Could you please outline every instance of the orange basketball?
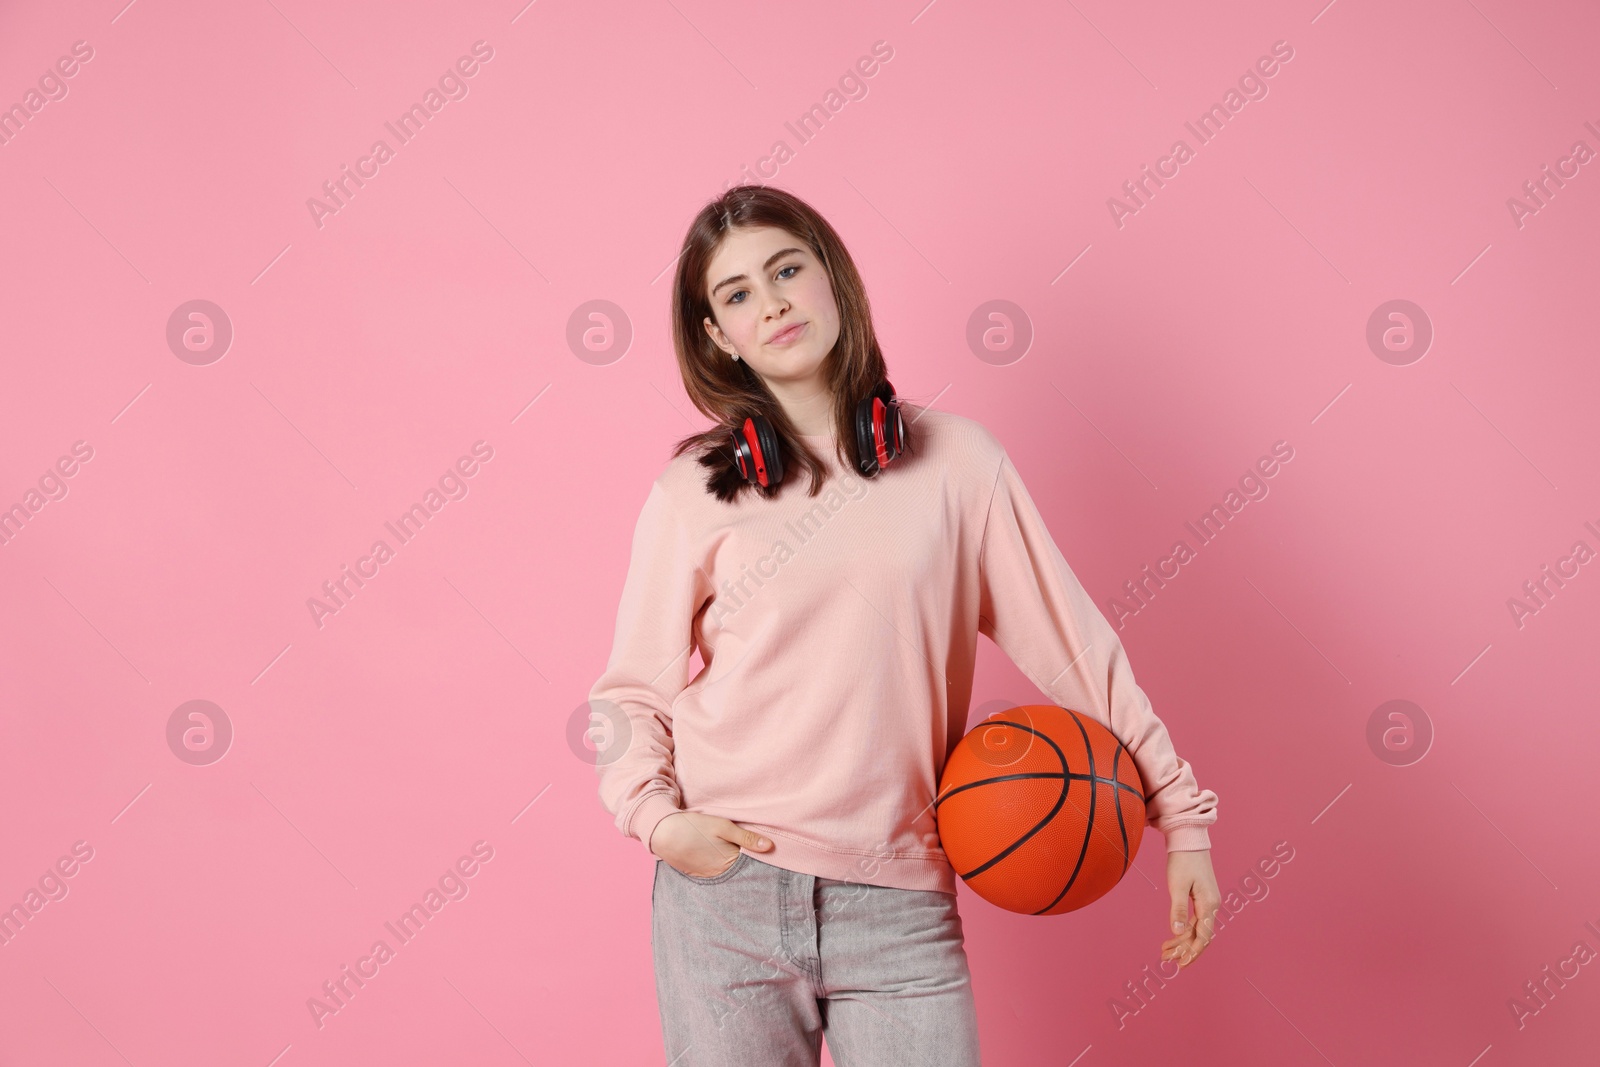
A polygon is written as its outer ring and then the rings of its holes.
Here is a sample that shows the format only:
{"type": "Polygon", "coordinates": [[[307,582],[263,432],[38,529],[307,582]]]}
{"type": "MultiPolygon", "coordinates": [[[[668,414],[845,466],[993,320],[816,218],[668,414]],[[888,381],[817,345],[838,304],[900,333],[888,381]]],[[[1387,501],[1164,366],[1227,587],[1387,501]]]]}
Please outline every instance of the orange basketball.
{"type": "Polygon", "coordinates": [[[945,765],[935,806],[938,834],[950,863],[971,889],[986,900],[1009,911],[1034,915],[1060,914],[1078,909],[1106,895],[1121,879],[1137,853],[1144,828],[1146,796],[1142,779],[1128,751],[1105,726],[1085,715],[1052,705],[1029,705],[995,713],[973,727],[960,742],[945,765]]]}

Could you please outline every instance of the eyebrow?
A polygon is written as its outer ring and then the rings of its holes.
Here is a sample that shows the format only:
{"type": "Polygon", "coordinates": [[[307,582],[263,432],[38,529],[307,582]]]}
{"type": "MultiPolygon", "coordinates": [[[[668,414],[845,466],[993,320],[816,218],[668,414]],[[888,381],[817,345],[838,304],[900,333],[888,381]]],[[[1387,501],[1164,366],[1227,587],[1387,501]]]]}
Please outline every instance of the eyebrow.
{"type": "MultiPolygon", "coordinates": [[[[798,253],[802,251],[799,247],[789,247],[776,252],[766,260],[762,267],[763,271],[770,269],[774,263],[783,257],[792,253],[798,253]]],[[[725,279],[711,289],[710,294],[713,298],[721,288],[734,283],[748,280],[748,276],[744,274],[738,274],[725,279]]]]}

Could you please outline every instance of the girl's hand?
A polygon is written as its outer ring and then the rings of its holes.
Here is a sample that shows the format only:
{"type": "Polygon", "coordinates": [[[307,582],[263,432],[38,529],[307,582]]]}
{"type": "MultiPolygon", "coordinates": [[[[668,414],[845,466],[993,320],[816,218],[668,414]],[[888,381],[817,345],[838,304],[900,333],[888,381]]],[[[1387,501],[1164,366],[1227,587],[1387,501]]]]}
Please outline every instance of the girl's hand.
{"type": "Polygon", "coordinates": [[[692,877],[712,878],[728,870],[740,856],[740,846],[756,851],[764,851],[773,847],[769,840],[727,819],[690,811],[679,811],[662,818],[652,832],[649,843],[651,852],[677,870],[692,877]]]}
{"type": "Polygon", "coordinates": [[[1220,901],[1220,894],[1211,863],[1209,850],[1173,851],[1168,853],[1167,876],[1172,902],[1169,917],[1170,928],[1176,936],[1162,943],[1162,960],[1177,959],[1181,968],[1193,962],[1210,942],[1215,930],[1215,917],[1220,901]],[[1194,914],[1191,918],[1189,904],[1192,896],[1194,904],[1194,914]]]}

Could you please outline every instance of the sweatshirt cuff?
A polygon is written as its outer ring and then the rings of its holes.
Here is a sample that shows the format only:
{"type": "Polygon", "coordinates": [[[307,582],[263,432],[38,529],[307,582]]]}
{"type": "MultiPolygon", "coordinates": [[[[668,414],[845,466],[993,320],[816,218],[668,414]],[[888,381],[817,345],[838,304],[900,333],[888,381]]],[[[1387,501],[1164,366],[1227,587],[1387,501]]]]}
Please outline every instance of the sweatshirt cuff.
{"type": "Polygon", "coordinates": [[[629,832],[640,840],[647,853],[654,857],[654,853],[650,851],[650,838],[657,824],[666,816],[682,810],[668,792],[657,791],[650,794],[641,801],[631,817],[629,832]]]}
{"type": "Polygon", "coordinates": [[[1172,828],[1164,832],[1167,852],[1209,850],[1211,846],[1207,825],[1190,824],[1172,828]]]}

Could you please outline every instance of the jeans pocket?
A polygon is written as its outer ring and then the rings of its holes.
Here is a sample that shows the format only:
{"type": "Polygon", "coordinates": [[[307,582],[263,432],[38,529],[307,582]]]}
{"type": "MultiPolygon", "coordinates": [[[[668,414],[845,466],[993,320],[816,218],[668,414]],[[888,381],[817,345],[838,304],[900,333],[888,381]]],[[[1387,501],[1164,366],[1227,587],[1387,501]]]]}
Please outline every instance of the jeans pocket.
{"type": "Polygon", "coordinates": [[[701,877],[690,875],[672,868],[677,873],[692,883],[706,885],[720,883],[732,877],[741,870],[749,859],[748,854],[741,851],[729,867],[717,875],[706,877],[701,877]]]}

